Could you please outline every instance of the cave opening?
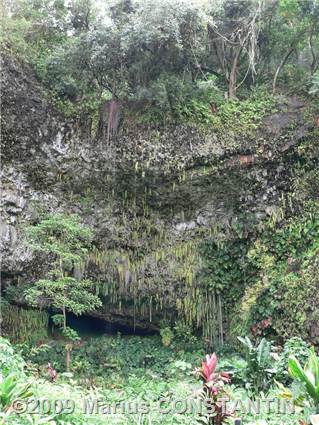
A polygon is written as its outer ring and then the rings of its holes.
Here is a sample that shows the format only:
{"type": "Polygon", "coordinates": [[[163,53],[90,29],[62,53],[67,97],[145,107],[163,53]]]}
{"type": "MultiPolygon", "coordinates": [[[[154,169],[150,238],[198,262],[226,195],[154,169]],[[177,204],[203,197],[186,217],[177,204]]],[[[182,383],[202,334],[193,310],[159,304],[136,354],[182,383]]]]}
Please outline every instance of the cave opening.
{"type": "MultiPolygon", "coordinates": [[[[125,325],[112,322],[86,315],[77,316],[72,313],[67,313],[67,325],[76,331],[80,337],[84,338],[93,337],[97,337],[105,335],[115,335],[119,333],[123,335],[149,336],[158,334],[158,331],[151,329],[145,329],[138,327],[134,327],[134,324],[130,325],[125,325]]],[[[58,333],[58,329],[53,323],[52,319],[52,315],[50,313],[49,324],[50,330],[53,335],[58,333]]]]}

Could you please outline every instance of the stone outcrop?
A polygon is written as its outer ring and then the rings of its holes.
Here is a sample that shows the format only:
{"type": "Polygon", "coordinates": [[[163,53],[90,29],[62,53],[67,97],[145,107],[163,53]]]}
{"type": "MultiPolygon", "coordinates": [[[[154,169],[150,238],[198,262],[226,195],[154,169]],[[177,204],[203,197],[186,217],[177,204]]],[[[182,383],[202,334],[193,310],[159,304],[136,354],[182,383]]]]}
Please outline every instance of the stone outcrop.
{"type": "Polygon", "coordinates": [[[260,221],[277,212],[281,193],[289,187],[291,152],[312,129],[303,116],[303,104],[296,99],[279,99],[277,111],[266,118],[254,136],[246,140],[230,135],[232,143],[227,143],[227,137],[221,140],[214,131],[205,134],[187,125],[162,130],[137,127],[122,127],[117,138],[107,145],[90,138],[78,122],[65,119],[55,108],[29,68],[8,55],[4,55],[2,70],[2,174],[1,235],[3,288],[34,279],[44,267],[24,243],[23,227],[27,223],[36,221],[41,211],[78,213],[86,223],[94,228],[98,253],[92,254],[85,273],[104,282],[104,308],[95,314],[108,320],[143,328],[157,328],[164,311],[175,314],[177,298],[183,299],[186,275],[180,268],[182,262],[194,262],[191,273],[196,276],[197,246],[216,226],[227,234],[232,223],[240,212],[251,212],[260,221]]]}

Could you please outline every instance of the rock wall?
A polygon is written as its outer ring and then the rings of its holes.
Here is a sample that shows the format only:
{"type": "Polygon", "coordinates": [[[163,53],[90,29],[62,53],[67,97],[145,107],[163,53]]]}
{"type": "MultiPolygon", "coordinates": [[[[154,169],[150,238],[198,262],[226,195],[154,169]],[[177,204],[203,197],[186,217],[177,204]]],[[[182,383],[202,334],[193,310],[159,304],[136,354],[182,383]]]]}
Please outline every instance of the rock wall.
{"type": "MultiPolygon", "coordinates": [[[[3,291],[37,278],[46,268],[45,262],[34,256],[24,243],[23,228],[26,223],[35,222],[42,211],[78,213],[86,224],[94,228],[96,250],[91,253],[89,260],[78,273],[86,273],[100,282],[100,293],[104,300],[104,307],[93,315],[115,322],[138,327],[156,329],[161,318],[188,314],[190,300],[196,296],[202,302],[194,282],[201,264],[199,246],[204,239],[219,232],[227,235],[241,213],[251,213],[259,220],[263,220],[278,211],[281,195],[289,189],[294,150],[298,144],[312,129],[303,115],[304,104],[294,98],[278,98],[277,111],[266,118],[260,127],[246,139],[233,133],[220,138],[214,130],[205,133],[186,125],[160,129],[124,124],[117,138],[109,144],[88,137],[89,132],[76,121],[67,121],[57,111],[29,68],[8,55],[4,55],[2,70],[2,177],[1,234],[3,291]]],[[[205,312],[192,313],[199,325],[205,312]]]]}

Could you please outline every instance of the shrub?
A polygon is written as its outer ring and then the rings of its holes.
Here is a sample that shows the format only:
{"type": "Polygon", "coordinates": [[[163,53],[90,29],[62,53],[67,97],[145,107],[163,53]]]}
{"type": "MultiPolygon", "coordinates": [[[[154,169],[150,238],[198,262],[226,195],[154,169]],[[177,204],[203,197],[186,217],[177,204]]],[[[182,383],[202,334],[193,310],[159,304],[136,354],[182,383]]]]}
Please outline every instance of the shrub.
{"type": "Polygon", "coordinates": [[[208,402],[208,408],[207,417],[199,419],[199,423],[202,423],[214,425],[220,425],[225,422],[230,414],[224,411],[220,400],[223,399],[228,398],[228,394],[225,388],[225,384],[230,382],[230,376],[225,372],[216,372],[217,362],[217,357],[215,353],[211,355],[206,355],[206,359],[202,363],[202,367],[197,370],[203,381],[203,387],[201,395],[201,398],[208,402]]]}
{"type": "Polygon", "coordinates": [[[162,338],[162,342],[165,347],[166,347],[170,346],[172,342],[174,337],[174,333],[170,327],[165,327],[160,330],[160,334],[162,338]]]}
{"type": "Polygon", "coordinates": [[[293,356],[299,361],[302,366],[304,366],[307,360],[309,355],[309,351],[308,344],[299,337],[293,337],[285,342],[283,349],[279,357],[278,361],[276,365],[276,379],[286,384],[290,381],[288,371],[288,361],[291,356],[293,356]]]}
{"type": "Polygon", "coordinates": [[[268,390],[273,380],[275,372],[273,368],[273,359],[271,350],[272,348],[271,343],[264,338],[262,338],[258,345],[253,345],[252,341],[247,336],[244,338],[238,337],[239,341],[244,345],[246,361],[247,362],[245,378],[247,388],[251,388],[256,393],[268,390]]]}
{"type": "Polygon", "coordinates": [[[25,363],[21,356],[15,352],[8,340],[0,336],[0,371],[4,377],[11,373],[15,372],[23,375],[24,366],[25,368],[25,363]]]}

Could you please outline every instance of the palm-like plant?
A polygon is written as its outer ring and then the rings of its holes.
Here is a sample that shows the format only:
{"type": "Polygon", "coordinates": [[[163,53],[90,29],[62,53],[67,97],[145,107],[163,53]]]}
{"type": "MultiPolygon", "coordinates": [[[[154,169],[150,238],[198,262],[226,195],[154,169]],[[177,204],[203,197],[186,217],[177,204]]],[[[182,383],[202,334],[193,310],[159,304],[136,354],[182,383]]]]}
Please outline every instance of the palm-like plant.
{"type": "Polygon", "coordinates": [[[13,404],[15,400],[19,400],[24,399],[31,397],[33,393],[31,389],[30,390],[31,384],[29,383],[19,383],[16,375],[12,374],[4,378],[0,382],[0,410],[6,413],[6,414],[10,414],[13,408],[13,404]]]}
{"type": "Polygon", "coordinates": [[[316,354],[313,346],[310,351],[309,358],[304,368],[301,365],[297,359],[293,356],[290,357],[288,363],[288,369],[290,376],[303,384],[308,395],[313,404],[316,413],[319,414],[319,359],[316,354]]]}
{"type": "Polygon", "coordinates": [[[238,337],[238,340],[244,345],[245,349],[246,368],[245,379],[248,385],[257,393],[266,390],[270,387],[275,371],[272,367],[273,362],[271,349],[272,349],[271,343],[264,338],[262,338],[258,345],[254,345],[247,335],[246,338],[238,337]]]}

